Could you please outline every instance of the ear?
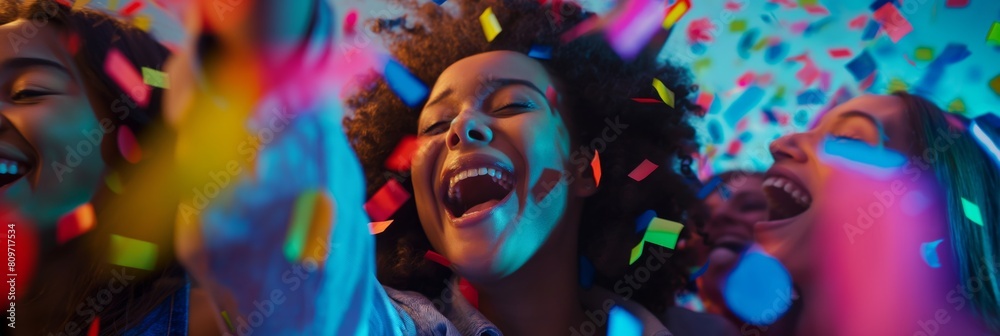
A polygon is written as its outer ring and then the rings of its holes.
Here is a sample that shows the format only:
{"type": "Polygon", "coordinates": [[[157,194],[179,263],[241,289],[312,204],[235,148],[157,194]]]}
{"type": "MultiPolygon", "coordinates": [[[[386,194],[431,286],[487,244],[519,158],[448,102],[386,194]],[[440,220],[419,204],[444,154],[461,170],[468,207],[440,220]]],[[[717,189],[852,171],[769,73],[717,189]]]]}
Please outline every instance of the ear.
{"type": "Polygon", "coordinates": [[[573,194],[578,197],[585,198],[595,194],[599,185],[600,173],[600,164],[599,155],[596,150],[589,161],[580,160],[574,163],[574,180],[571,186],[573,194]]]}

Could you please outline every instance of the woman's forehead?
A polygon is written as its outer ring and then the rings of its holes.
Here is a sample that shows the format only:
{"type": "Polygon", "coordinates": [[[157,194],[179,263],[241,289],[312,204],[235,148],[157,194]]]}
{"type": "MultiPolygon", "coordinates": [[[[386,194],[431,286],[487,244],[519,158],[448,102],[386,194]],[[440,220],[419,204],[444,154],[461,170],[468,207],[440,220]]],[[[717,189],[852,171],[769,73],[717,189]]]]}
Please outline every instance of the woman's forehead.
{"type": "Polygon", "coordinates": [[[7,36],[8,43],[0,50],[0,62],[6,62],[13,59],[22,58],[41,59],[59,64],[68,69],[73,69],[73,65],[66,47],[63,43],[63,39],[59,29],[50,24],[42,25],[33,21],[20,19],[0,26],[0,36],[7,36]]]}
{"type": "Polygon", "coordinates": [[[474,55],[455,62],[443,72],[434,90],[442,90],[450,84],[459,82],[468,83],[466,82],[495,78],[508,78],[525,80],[540,85],[548,85],[552,82],[549,74],[541,63],[521,53],[510,51],[492,51],[474,55]]]}

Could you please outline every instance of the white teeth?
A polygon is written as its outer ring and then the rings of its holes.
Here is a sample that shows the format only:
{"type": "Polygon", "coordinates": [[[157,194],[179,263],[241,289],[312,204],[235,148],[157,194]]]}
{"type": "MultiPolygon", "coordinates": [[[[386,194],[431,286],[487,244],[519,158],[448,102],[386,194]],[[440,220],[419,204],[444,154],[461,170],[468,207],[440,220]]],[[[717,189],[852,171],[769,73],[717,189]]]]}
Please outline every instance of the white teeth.
{"type": "MultiPolygon", "coordinates": [[[[802,193],[800,190],[793,190],[795,191],[791,193],[793,197],[794,198],[799,199],[802,193]]],[[[786,189],[787,191],[787,188],[786,189]]]]}
{"type": "Polygon", "coordinates": [[[780,179],[776,179],[774,183],[773,182],[773,186],[780,189],[783,185],[784,184],[784,180],[780,179]]]}
{"type": "Polygon", "coordinates": [[[786,182],[783,189],[786,191],[784,192],[791,194],[794,188],[793,184],[789,182],[786,182]]]}
{"type": "Polygon", "coordinates": [[[496,171],[496,175],[494,175],[496,178],[502,180],[503,177],[502,172],[503,171],[496,171]]]}
{"type": "Polygon", "coordinates": [[[18,166],[15,162],[14,164],[12,164],[9,170],[9,173],[12,174],[17,174],[18,172],[18,166]]]}
{"type": "Polygon", "coordinates": [[[7,174],[7,163],[5,162],[0,162],[0,174],[7,174]]]}
{"type": "Polygon", "coordinates": [[[494,168],[490,168],[487,170],[487,174],[491,176],[496,177],[496,170],[494,168]]]}
{"type": "Polygon", "coordinates": [[[485,168],[480,168],[478,172],[478,175],[486,175],[488,172],[488,168],[487,168],[483,167],[485,168]]]}
{"type": "Polygon", "coordinates": [[[811,200],[805,191],[801,190],[799,186],[791,181],[778,177],[772,177],[765,180],[763,184],[764,187],[772,187],[781,190],[790,195],[792,199],[799,204],[808,206],[811,200]]]}
{"type": "Polygon", "coordinates": [[[774,184],[775,180],[775,178],[771,177],[773,178],[768,178],[763,182],[763,186],[766,187],[771,186],[774,184]]]}

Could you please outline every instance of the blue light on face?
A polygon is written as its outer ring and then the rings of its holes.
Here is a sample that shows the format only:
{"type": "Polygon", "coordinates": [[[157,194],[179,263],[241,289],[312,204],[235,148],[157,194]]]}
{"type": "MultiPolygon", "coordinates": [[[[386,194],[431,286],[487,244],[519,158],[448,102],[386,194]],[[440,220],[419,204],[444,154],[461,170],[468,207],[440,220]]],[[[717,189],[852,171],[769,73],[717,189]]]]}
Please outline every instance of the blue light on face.
{"type": "Polygon", "coordinates": [[[877,178],[883,178],[903,167],[908,161],[906,157],[900,153],[887,148],[874,146],[859,140],[828,137],[822,141],[819,155],[821,160],[877,178]]]}

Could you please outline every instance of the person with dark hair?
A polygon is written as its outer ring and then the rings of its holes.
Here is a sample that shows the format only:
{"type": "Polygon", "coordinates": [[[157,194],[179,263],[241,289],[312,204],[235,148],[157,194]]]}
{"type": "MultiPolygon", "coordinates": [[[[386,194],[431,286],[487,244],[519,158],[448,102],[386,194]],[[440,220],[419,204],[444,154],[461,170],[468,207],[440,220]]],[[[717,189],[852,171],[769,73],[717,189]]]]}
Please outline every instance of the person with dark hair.
{"type": "Polygon", "coordinates": [[[37,241],[16,246],[21,257],[38,252],[33,279],[17,284],[16,327],[11,332],[29,334],[74,334],[99,323],[102,334],[123,333],[185,334],[187,330],[188,288],[184,273],[174,260],[171,245],[172,227],[161,223],[172,223],[176,202],[170,203],[169,189],[162,179],[151,178],[148,167],[169,166],[170,136],[160,124],[163,89],[143,85],[124,87],[106,69],[108,64],[139,73],[142,67],[161,70],[170,53],[148,33],[108,15],[90,9],[71,9],[68,4],[46,0],[6,1],[0,6],[0,33],[11,42],[0,49],[0,79],[6,92],[0,107],[0,183],[0,204],[5,219],[9,217],[20,240],[32,230],[37,241]],[[108,256],[115,258],[114,236],[157,243],[158,252],[145,268],[108,263],[108,256]]]}
{"type": "Polygon", "coordinates": [[[755,224],[756,241],[786,266],[803,301],[795,326],[796,334],[914,334],[975,335],[1000,333],[1000,270],[997,263],[1000,220],[1000,173],[994,148],[999,134],[994,116],[986,115],[972,124],[946,112],[919,96],[899,92],[886,96],[867,95],[852,99],[826,112],[811,130],[781,137],[770,145],[776,163],[767,173],[764,188],[770,203],[769,220],[755,224]],[[993,146],[980,146],[979,141],[993,146]]]}

